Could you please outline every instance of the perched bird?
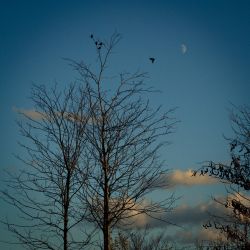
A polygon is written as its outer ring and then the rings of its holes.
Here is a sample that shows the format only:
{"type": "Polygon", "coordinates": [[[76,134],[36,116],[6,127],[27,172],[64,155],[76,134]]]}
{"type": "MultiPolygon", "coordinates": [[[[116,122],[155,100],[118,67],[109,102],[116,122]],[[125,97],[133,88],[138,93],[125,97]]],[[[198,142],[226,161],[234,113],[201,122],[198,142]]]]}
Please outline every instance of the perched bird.
{"type": "Polygon", "coordinates": [[[155,58],[151,57],[149,59],[153,64],[155,62],[155,58]]]}
{"type": "Polygon", "coordinates": [[[92,40],[94,36],[93,35],[92,33],[90,36],[90,37],[92,40]]]}

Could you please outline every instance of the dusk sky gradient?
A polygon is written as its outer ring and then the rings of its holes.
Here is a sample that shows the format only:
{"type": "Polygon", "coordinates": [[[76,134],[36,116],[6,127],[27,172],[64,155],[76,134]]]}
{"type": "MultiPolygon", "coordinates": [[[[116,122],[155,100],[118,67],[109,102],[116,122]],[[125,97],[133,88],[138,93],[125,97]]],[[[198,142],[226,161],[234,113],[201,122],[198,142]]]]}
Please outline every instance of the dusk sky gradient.
{"type": "MultiPolygon", "coordinates": [[[[0,148],[1,161],[0,170],[16,167],[20,164],[14,156],[20,150],[17,141],[20,137],[15,121],[18,117],[14,109],[32,109],[32,102],[28,99],[32,83],[52,86],[56,80],[62,88],[77,76],[62,58],[71,58],[95,64],[95,50],[90,37],[91,33],[100,38],[108,38],[116,31],[122,35],[122,39],[116,48],[110,63],[109,69],[112,75],[118,74],[122,71],[134,72],[138,69],[149,73],[148,85],[163,92],[150,96],[152,105],[161,105],[165,108],[178,107],[174,116],[180,121],[174,134],[169,137],[172,143],[165,150],[162,156],[169,169],[184,171],[200,167],[202,161],[211,160],[225,162],[229,161],[229,149],[223,135],[232,136],[229,118],[229,111],[232,107],[230,103],[237,105],[250,105],[250,1],[238,0],[203,0],[117,1],[106,0],[100,1],[57,1],[53,0],[23,1],[1,0],[0,5],[0,130],[1,137],[0,148]],[[154,65],[149,61],[148,57],[156,57],[154,65]]],[[[210,184],[206,186],[196,185],[174,187],[177,194],[184,196],[178,203],[196,206],[202,202],[210,201],[210,196],[224,193],[224,186],[210,184]]],[[[0,210],[6,212],[8,208],[0,201],[0,210]]],[[[163,191],[159,196],[165,196],[163,191]]]]}

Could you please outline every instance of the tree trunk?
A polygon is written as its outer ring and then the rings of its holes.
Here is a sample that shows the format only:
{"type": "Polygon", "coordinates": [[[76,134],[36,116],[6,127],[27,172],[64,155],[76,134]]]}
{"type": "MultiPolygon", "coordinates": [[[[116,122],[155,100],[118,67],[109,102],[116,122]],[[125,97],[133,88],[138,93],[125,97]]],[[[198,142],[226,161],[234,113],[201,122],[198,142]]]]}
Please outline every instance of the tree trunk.
{"type": "Polygon", "coordinates": [[[67,250],[68,248],[68,217],[69,201],[69,197],[70,181],[70,173],[68,172],[66,183],[66,193],[64,199],[64,227],[63,234],[64,232],[63,238],[64,246],[64,250],[67,250]]]}
{"type": "Polygon", "coordinates": [[[103,232],[104,240],[104,250],[111,250],[111,238],[109,225],[106,225],[106,226],[103,232]]]}
{"type": "Polygon", "coordinates": [[[67,250],[68,248],[68,237],[67,239],[68,233],[68,209],[66,208],[64,215],[64,233],[63,238],[64,246],[64,250],[67,250]]]}
{"type": "Polygon", "coordinates": [[[68,243],[67,234],[67,228],[64,227],[64,250],[67,250],[68,243]]]}
{"type": "Polygon", "coordinates": [[[109,189],[108,184],[107,171],[105,171],[105,175],[104,192],[104,223],[103,228],[104,246],[104,250],[111,250],[111,240],[110,229],[109,212],[109,189]]]}

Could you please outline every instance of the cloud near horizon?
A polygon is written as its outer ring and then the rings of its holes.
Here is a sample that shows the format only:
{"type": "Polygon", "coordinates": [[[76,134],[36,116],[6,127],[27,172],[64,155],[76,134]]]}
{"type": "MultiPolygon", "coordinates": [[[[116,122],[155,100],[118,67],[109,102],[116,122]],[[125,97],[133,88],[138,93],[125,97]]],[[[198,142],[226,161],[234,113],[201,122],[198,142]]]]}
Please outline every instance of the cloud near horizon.
{"type": "MultiPolygon", "coordinates": [[[[209,221],[213,221],[214,215],[218,216],[217,219],[221,217],[222,218],[232,213],[232,207],[227,208],[223,205],[227,200],[231,200],[235,199],[243,203],[244,205],[249,206],[250,197],[246,194],[239,193],[235,192],[236,193],[231,193],[225,196],[216,197],[216,200],[212,199],[195,205],[194,206],[185,204],[180,205],[175,208],[170,212],[165,212],[159,215],[159,220],[154,219],[148,216],[141,217],[135,218],[134,222],[134,226],[138,228],[144,228],[147,226],[154,228],[165,230],[170,229],[169,240],[177,242],[184,244],[192,244],[198,241],[208,241],[210,240],[215,241],[217,240],[226,241],[226,237],[213,227],[205,228],[204,227],[209,221]],[[175,227],[174,227],[167,223],[168,221],[179,226],[183,228],[181,229],[174,230],[174,234],[170,234],[175,227]]],[[[246,218],[241,218],[245,221],[246,218]]]]}
{"type": "MultiPolygon", "coordinates": [[[[219,232],[211,228],[205,229],[203,226],[211,219],[211,215],[216,215],[221,216],[226,215],[228,211],[224,206],[213,200],[208,200],[210,201],[202,202],[194,206],[186,205],[182,205],[178,206],[170,212],[166,213],[162,213],[158,220],[152,218],[148,216],[140,217],[135,217],[133,226],[136,228],[145,228],[147,225],[151,228],[155,228],[164,230],[168,229],[170,233],[169,234],[169,240],[177,242],[184,244],[192,244],[198,241],[215,240],[219,239],[224,240],[223,235],[218,233],[219,232]],[[173,224],[175,224],[180,227],[175,229],[171,224],[167,223],[168,221],[173,224]],[[175,233],[171,235],[171,233],[174,228],[175,233]],[[179,228],[182,227],[182,229],[179,228]]],[[[225,200],[227,197],[218,197],[217,200],[225,200]]]]}
{"type": "MultiPolygon", "coordinates": [[[[187,226],[185,225],[192,226],[197,225],[201,226],[207,222],[210,218],[211,214],[221,215],[225,213],[226,212],[226,208],[217,202],[213,200],[209,200],[209,201],[201,203],[198,204],[194,206],[186,205],[186,204],[178,206],[171,212],[164,215],[165,218],[173,223],[174,223],[181,226],[187,226]]],[[[153,225],[157,227],[161,227],[162,222],[158,221],[154,221],[152,225],[153,225]]]]}
{"type": "Polygon", "coordinates": [[[183,231],[185,230],[180,230],[176,231],[173,235],[169,235],[168,239],[171,241],[175,241],[179,243],[186,244],[192,244],[201,242],[205,243],[207,241],[219,241],[226,242],[227,239],[226,238],[220,231],[213,229],[212,229],[199,228],[194,230],[190,229],[183,231]]]}
{"type": "MultiPolygon", "coordinates": [[[[143,216],[139,217],[135,216],[133,220],[135,227],[144,227],[147,225],[153,228],[163,228],[172,224],[180,226],[185,227],[191,228],[189,227],[197,226],[201,227],[210,219],[212,214],[221,215],[226,214],[227,210],[224,206],[214,200],[210,200],[208,201],[199,203],[199,204],[192,206],[185,204],[180,205],[175,208],[171,211],[167,212],[163,212],[159,214],[153,218],[149,216],[143,216]],[[160,218],[158,220],[154,218],[160,218]]],[[[221,201],[226,199],[226,197],[218,197],[216,200],[221,201]]]]}

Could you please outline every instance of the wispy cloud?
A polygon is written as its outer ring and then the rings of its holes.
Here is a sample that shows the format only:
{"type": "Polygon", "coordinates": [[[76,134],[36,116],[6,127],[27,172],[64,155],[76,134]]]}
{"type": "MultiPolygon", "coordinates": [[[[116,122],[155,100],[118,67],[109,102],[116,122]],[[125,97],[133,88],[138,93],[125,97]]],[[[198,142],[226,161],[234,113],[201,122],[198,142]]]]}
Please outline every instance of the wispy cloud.
{"type": "Polygon", "coordinates": [[[179,186],[184,186],[203,185],[208,185],[213,184],[218,182],[218,180],[207,175],[202,176],[197,174],[198,175],[193,176],[193,174],[192,170],[176,170],[174,171],[168,175],[165,176],[165,181],[168,185],[168,187],[173,188],[179,186]]]}
{"type": "Polygon", "coordinates": [[[83,115],[71,112],[67,112],[64,110],[60,112],[61,111],[55,111],[52,116],[52,114],[46,113],[41,112],[34,109],[24,109],[13,107],[12,110],[17,113],[21,114],[31,119],[36,120],[48,119],[47,120],[52,117],[52,121],[55,117],[56,117],[60,119],[64,119],[69,121],[84,122],[84,123],[88,122],[89,124],[92,123],[96,122],[97,121],[93,118],[88,118],[87,116],[83,116],[83,115]]]}
{"type": "Polygon", "coordinates": [[[17,113],[23,114],[23,115],[35,120],[41,120],[46,117],[45,116],[45,115],[40,112],[37,111],[33,109],[22,109],[14,107],[13,106],[12,110],[17,113]]]}

